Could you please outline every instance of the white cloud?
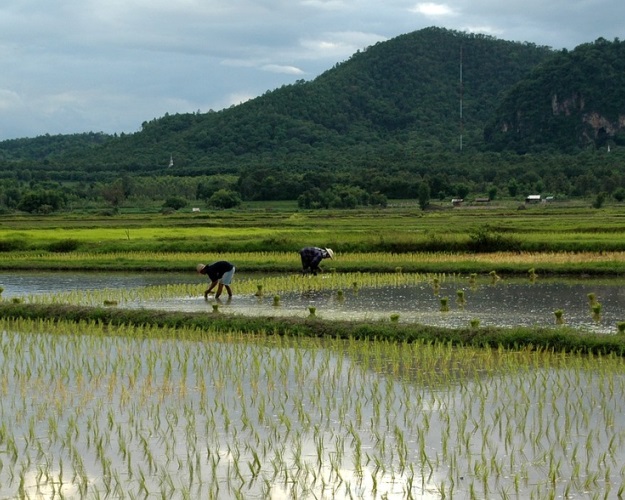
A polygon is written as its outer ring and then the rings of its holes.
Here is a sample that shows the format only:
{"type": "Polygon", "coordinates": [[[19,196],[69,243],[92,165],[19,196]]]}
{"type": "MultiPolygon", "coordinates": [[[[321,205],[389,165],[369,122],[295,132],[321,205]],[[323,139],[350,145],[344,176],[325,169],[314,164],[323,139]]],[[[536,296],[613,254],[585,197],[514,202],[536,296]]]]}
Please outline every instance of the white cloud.
{"type": "Polygon", "coordinates": [[[305,73],[300,69],[293,66],[280,65],[274,64],[267,64],[260,67],[265,71],[276,73],[280,73],[294,75],[302,75],[305,73]]]}
{"type": "Polygon", "coordinates": [[[409,10],[415,13],[421,14],[427,17],[438,18],[456,15],[455,10],[446,4],[439,4],[437,3],[428,2],[424,3],[419,3],[409,10]]]}

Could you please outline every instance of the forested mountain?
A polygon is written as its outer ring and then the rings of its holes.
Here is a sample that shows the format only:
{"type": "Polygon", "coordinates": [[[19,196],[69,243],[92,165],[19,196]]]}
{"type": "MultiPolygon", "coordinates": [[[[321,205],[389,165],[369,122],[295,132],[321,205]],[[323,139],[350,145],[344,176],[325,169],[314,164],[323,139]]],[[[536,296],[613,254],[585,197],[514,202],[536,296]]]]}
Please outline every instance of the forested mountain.
{"type": "Polygon", "coordinates": [[[304,207],[327,206],[341,202],[348,207],[367,199],[417,197],[421,189],[436,197],[505,193],[512,196],[544,191],[562,196],[581,196],[624,189],[623,152],[617,147],[607,156],[604,146],[623,144],[625,56],[622,42],[599,40],[568,51],[556,51],[529,43],[508,42],[485,36],[428,27],[367,48],[310,81],[301,81],[270,91],[250,101],[216,112],[169,115],[143,123],[140,132],[113,136],[94,133],[24,139],[0,142],[0,176],[6,180],[0,195],[0,206],[15,207],[25,191],[37,189],[38,182],[81,183],[80,189],[68,187],[68,196],[92,197],[104,192],[114,201],[133,195],[133,178],[142,177],[143,193],[154,197],[172,195],[208,199],[220,188],[245,199],[301,199],[304,207]]]}
{"type": "MultiPolygon", "coordinates": [[[[141,131],[106,141],[102,147],[89,148],[81,136],[71,136],[85,148],[68,147],[67,140],[43,154],[35,141],[30,155],[24,147],[20,151],[34,166],[43,159],[62,169],[153,171],[167,166],[170,155],[174,156],[176,167],[190,171],[205,172],[206,168],[236,170],[241,166],[260,162],[283,163],[286,156],[299,162],[317,161],[342,163],[347,158],[349,162],[410,150],[410,157],[421,152],[458,150],[461,129],[460,104],[462,97],[463,127],[463,148],[474,149],[481,146],[484,126],[502,93],[523,78],[536,65],[553,55],[549,48],[503,41],[482,35],[473,35],[435,28],[429,28],[401,36],[368,48],[309,82],[302,81],[270,91],[255,99],[219,112],[168,115],[142,124],[141,131]],[[460,77],[461,65],[463,86],[461,90],[460,77]]],[[[15,159],[10,147],[14,141],[0,143],[1,158],[15,159]]]]}

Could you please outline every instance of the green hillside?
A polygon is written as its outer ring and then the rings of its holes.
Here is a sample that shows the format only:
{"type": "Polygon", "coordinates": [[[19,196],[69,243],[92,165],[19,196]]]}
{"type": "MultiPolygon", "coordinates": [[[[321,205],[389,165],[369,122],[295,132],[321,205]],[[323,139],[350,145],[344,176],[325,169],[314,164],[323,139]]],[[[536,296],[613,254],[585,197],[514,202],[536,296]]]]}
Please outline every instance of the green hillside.
{"type": "MultiPolygon", "coordinates": [[[[463,147],[477,150],[482,144],[483,128],[502,93],[523,78],[536,65],[552,55],[547,48],[498,40],[481,35],[473,35],[435,28],[430,28],[400,36],[354,54],[350,59],[327,71],[314,80],[281,87],[243,104],[219,112],[168,115],[142,124],[142,131],[108,140],[102,147],[89,147],[80,135],[72,138],[84,148],[68,147],[66,139],[45,151],[34,141],[32,151],[20,148],[21,158],[35,168],[43,160],[63,170],[70,169],[145,171],[159,171],[167,166],[171,154],[177,167],[187,173],[206,173],[206,169],[235,170],[241,166],[262,163],[284,163],[288,154],[290,164],[311,161],[335,164],[337,158],[347,157],[356,162],[372,156],[385,159],[389,152],[401,155],[408,147],[412,155],[435,150],[458,150],[461,129],[460,114],[461,96],[463,103],[463,147]],[[459,84],[462,61],[463,91],[459,84]]],[[[0,142],[1,158],[16,160],[10,149],[17,141],[0,142]]]]}

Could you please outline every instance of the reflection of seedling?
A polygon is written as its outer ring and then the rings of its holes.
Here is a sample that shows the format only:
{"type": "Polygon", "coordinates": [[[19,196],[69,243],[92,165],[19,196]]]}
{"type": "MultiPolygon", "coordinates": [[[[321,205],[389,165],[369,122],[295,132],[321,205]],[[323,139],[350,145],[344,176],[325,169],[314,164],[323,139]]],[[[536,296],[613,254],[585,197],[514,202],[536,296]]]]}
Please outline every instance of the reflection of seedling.
{"type": "Polygon", "coordinates": [[[212,305],[213,311],[214,314],[219,314],[219,304],[214,304],[212,305]]]}
{"type": "Polygon", "coordinates": [[[474,318],[470,320],[470,324],[471,328],[477,329],[478,328],[480,324],[480,320],[476,318],[474,318]]]}
{"type": "Polygon", "coordinates": [[[597,302],[595,293],[591,293],[593,292],[587,294],[587,295],[589,302],[590,307],[592,308],[595,303],[597,302]]]}
{"type": "Polygon", "coordinates": [[[555,318],[556,320],[556,324],[564,324],[563,310],[561,309],[557,309],[559,310],[554,311],[555,318]]]}
{"type": "Polygon", "coordinates": [[[471,273],[469,277],[469,285],[472,290],[475,290],[477,286],[476,279],[477,281],[477,274],[475,273],[471,273]]]}
{"type": "Polygon", "coordinates": [[[275,306],[279,306],[280,304],[280,297],[279,295],[275,295],[273,298],[273,305],[275,306]]]}
{"type": "Polygon", "coordinates": [[[400,315],[396,313],[392,314],[391,314],[390,318],[391,322],[397,323],[399,320],[400,315]]]}
{"type": "Polygon", "coordinates": [[[358,292],[358,284],[357,282],[353,282],[352,284],[353,292],[356,293],[358,292]]]}
{"type": "Polygon", "coordinates": [[[440,310],[441,312],[445,312],[449,311],[448,298],[449,297],[443,297],[441,298],[440,299],[440,303],[441,305],[440,310]]]}
{"type": "Polygon", "coordinates": [[[598,302],[596,302],[591,305],[593,319],[596,321],[600,321],[601,317],[602,305],[598,302]]]}
{"type": "Polygon", "coordinates": [[[263,295],[263,285],[261,284],[259,285],[257,285],[257,293],[256,291],[255,296],[259,297],[263,295]]]}
{"type": "Polygon", "coordinates": [[[396,273],[401,273],[402,271],[402,267],[396,267],[395,270],[396,273]]]}
{"type": "Polygon", "coordinates": [[[457,302],[460,306],[464,306],[466,303],[465,294],[463,290],[457,290],[456,295],[457,293],[457,302]]]}
{"type": "Polygon", "coordinates": [[[532,268],[528,270],[528,272],[530,281],[533,282],[535,281],[538,275],[535,272],[535,270],[536,269],[532,268]]]}
{"type": "Polygon", "coordinates": [[[434,277],[432,283],[434,295],[438,295],[440,291],[440,283],[438,278],[436,277],[434,277]]]}
{"type": "Polygon", "coordinates": [[[343,290],[338,290],[337,293],[337,299],[340,301],[344,300],[344,294],[343,290]]]}
{"type": "Polygon", "coordinates": [[[622,322],[617,322],[617,330],[618,334],[623,335],[625,334],[625,321],[620,321],[622,322]]]}
{"type": "Polygon", "coordinates": [[[316,315],[316,307],[312,306],[310,306],[308,307],[309,313],[309,317],[315,317],[316,315]]]}

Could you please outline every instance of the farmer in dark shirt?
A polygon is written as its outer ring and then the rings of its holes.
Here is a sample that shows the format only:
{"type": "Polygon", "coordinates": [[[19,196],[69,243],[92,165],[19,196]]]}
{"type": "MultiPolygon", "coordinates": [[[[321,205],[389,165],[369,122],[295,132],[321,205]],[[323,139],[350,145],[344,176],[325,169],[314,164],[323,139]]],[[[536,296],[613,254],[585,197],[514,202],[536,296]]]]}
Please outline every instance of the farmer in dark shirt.
{"type": "Polygon", "coordinates": [[[332,259],[334,256],[333,250],[329,248],[307,247],[300,250],[300,254],[303,268],[303,274],[309,272],[314,275],[322,271],[319,267],[320,262],[324,259],[328,258],[332,259]]]}
{"type": "Polygon", "coordinates": [[[232,291],[230,286],[235,270],[234,265],[226,261],[219,261],[209,265],[201,264],[197,265],[196,269],[199,274],[207,275],[211,283],[208,289],[204,293],[204,298],[207,299],[214,287],[218,285],[217,291],[214,298],[219,298],[225,286],[229,297],[232,298],[232,291]]]}

